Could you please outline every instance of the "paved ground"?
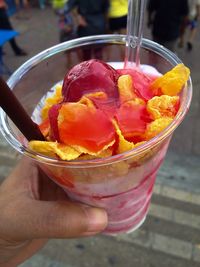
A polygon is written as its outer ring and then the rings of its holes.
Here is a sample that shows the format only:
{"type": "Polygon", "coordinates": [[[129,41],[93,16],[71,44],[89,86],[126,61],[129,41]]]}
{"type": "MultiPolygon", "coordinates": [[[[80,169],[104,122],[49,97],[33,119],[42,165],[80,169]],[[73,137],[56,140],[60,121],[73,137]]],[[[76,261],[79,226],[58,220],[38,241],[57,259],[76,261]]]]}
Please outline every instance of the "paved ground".
{"type": "MultiPolygon", "coordinates": [[[[154,194],[149,214],[145,222],[140,229],[133,233],[128,235],[120,235],[116,237],[99,236],[92,238],[69,240],[51,240],[46,247],[33,257],[19,267],[88,267],[104,267],[102,266],[130,267],[134,266],[141,267],[186,267],[190,266],[195,267],[200,266],[200,237],[199,233],[200,225],[200,181],[199,177],[200,169],[199,163],[200,157],[200,144],[199,140],[200,124],[199,116],[200,110],[199,102],[200,98],[199,88],[200,84],[199,68],[200,62],[198,53],[200,46],[200,37],[198,32],[194,50],[190,53],[186,53],[185,49],[181,50],[177,50],[178,55],[183,59],[184,63],[191,68],[194,87],[194,95],[191,109],[185,120],[176,132],[174,137],[164,164],[161,168],[154,190],[154,194]]],[[[21,32],[18,40],[29,53],[29,56],[25,58],[18,58],[14,57],[8,45],[5,46],[5,60],[8,66],[14,70],[27,59],[38,52],[48,47],[57,43],[58,36],[57,32],[55,16],[50,9],[41,10],[35,9],[30,12],[31,19],[25,21],[12,18],[15,28],[21,32]]],[[[17,154],[5,142],[0,136],[0,179],[3,180],[15,164],[17,159],[17,154]]],[[[145,28],[145,37],[149,37],[149,31],[145,28]]]]}

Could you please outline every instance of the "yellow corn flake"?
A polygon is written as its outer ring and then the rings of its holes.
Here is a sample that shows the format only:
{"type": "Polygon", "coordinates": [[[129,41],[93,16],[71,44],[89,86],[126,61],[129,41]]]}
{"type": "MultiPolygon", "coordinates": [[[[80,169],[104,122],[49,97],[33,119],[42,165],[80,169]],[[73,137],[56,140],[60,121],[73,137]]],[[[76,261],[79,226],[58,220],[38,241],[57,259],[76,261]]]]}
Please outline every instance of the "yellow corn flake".
{"type": "Polygon", "coordinates": [[[158,78],[152,83],[150,87],[152,91],[157,91],[161,90],[161,92],[165,95],[173,96],[177,95],[181,91],[183,87],[186,83],[188,79],[190,74],[190,70],[183,64],[178,64],[178,65],[168,72],[162,76],[158,78]]]}
{"type": "Polygon", "coordinates": [[[29,144],[29,148],[34,151],[36,151],[36,152],[47,156],[54,157],[57,155],[63,160],[72,160],[76,159],[80,156],[80,152],[79,152],[72,147],[70,146],[59,144],[56,142],[38,141],[30,141],[29,144]]]}
{"type": "Polygon", "coordinates": [[[102,156],[104,152],[114,144],[115,140],[112,141],[108,144],[104,146],[101,150],[97,152],[93,152],[89,150],[88,149],[81,146],[73,145],[72,147],[81,154],[86,154],[97,157],[102,157],[101,154],[102,156]]]}
{"type": "Polygon", "coordinates": [[[121,103],[125,102],[134,98],[135,96],[134,92],[133,91],[133,86],[132,77],[129,75],[121,75],[118,80],[118,87],[120,99],[121,103]]]}
{"type": "Polygon", "coordinates": [[[175,114],[176,116],[177,109],[177,105],[179,101],[179,96],[173,96],[164,95],[160,96],[156,96],[151,99],[147,102],[147,110],[154,120],[163,117],[169,117],[174,118],[175,114]]]}
{"type": "Polygon", "coordinates": [[[114,126],[116,130],[116,132],[119,138],[119,142],[117,150],[117,154],[118,154],[131,150],[135,147],[134,143],[127,141],[124,137],[116,121],[113,121],[114,126]]]}
{"type": "Polygon", "coordinates": [[[75,115],[74,116],[74,111],[73,111],[75,107],[77,109],[77,113],[79,113],[82,107],[86,105],[79,102],[67,102],[63,104],[59,111],[58,118],[57,116],[58,126],[60,126],[65,120],[65,115],[66,115],[73,120],[75,115]],[[67,110],[67,113],[63,112],[62,111],[66,108],[68,108],[67,110]],[[69,108],[67,107],[71,107],[69,108]]]}
{"type": "Polygon", "coordinates": [[[101,158],[108,157],[112,156],[113,150],[114,149],[108,148],[106,149],[102,151],[100,151],[102,152],[98,154],[98,157],[101,158]]]}
{"type": "Polygon", "coordinates": [[[103,158],[112,156],[113,150],[110,148],[109,148],[105,150],[100,153],[97,154],[99,155],[94,155],[84,154],[80,155],[78,159],[81,160],[90,160],[92,159],[103,158]]]}
{"type": "Polygon", "coordinates": [[[60,84],[56,86],[56,89],[54,94],[50,97],[49,97],[45,100],[45,104],[41,111],[41,116],[44,121],[48,116],[48,112],[49,110],[53,105],[58,103],[61,102],[62,98],[62,84],[61,86],[60,84]]]}
{"type": "Polygon", "coordinates": [[[119,144],[117,150],[117,154],[120,154],[133,149],[135,147],[134,144],[134,143],[128,141],[124,138],[122,134],[119,136],[119,144]]]}
{"type": "Polygon", "coordinates": [[[145,104],[145,101],[137,96],[134,92],[133,87],[132,78],[131,76],[127,74],[128,75],[121,75],[118,80],[118,89],[120,98],[120,102],[122,103],[132,100],[130,101],[134,101],[135,104],[145,104]]]}
{"type": "Polygon", "coordinates": [[[29,149],[30,149],[41,154],[43,154],[47,156],[53,157],[57,156],[56,155],[53,148],[54,146],[54,142],[40,141],[30,141],[28,145],[29,149]]]}
{"type": "Polygon", "coordinates": [[[80,156],[80,152],[79,152],[73,148],[73,147],[62,144],[56,144],[55,149],[55,153],[63,160],[72,160],[76,159],[80,156]]]}
{"type": "Polygon", "coordinates": [[[161,118],[155,120],[147,125],[147,128],[145,132],[145,139],[148,140],[156,136],[157,135],[167,127],[173,120],[172,118],[167,117],[163,118],[165,117],[161,118]]]}
{"type": "Polygon", "coordinates": [[[57,117],[58,123],[58,125],[61,125],[65,120],[65,112],[62,112],[63,108],[67,107],[67,106],[72,108],[67,108],[67,114],[68,118],[74,119],[74,110],[76,107],[77,112],[81,114],[82,108],[86,106],[91,110],[89,111],[96,112],[96,108],[92,101],[88,98],[84,96],[77,102],[72,102],[64,103],[61,108],[59,112],[58,119],[57,117]]]}
{"type": "Polygon", "coordinates": [[[110,148],[114,143],[114,141],[107,145],[100,151],[96,153],[88,150],[83,147],[79,146],[71,146],[55,142],[47,141],[30,141],[29,144],[29,148],[34,151],[41,154],[51,157],[56,157],[56,155],[60,157],[63,160],[71,160],[78,159],[79,155],[87,154],[88,158],[89,159],[96,158],[100,158],[107,157],[112,155],[112,149],[110,148]]]}

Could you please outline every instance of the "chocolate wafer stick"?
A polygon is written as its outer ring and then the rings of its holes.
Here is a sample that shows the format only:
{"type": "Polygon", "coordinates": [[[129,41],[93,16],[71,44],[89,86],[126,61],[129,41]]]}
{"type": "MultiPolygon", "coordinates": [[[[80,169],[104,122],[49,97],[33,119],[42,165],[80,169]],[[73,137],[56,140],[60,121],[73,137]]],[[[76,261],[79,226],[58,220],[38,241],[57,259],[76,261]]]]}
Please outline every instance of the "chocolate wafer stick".
{"type": "Polygon", "coordinates": [[[21,131],[28,141],[33,140],[37,140],[44,141],[45,139],[36,123],[34,123],[27,113],[11,90],[8,86],[6,82],[0,77],[0,105],[5,112],[10,118],[20,131],[21,131]]]}

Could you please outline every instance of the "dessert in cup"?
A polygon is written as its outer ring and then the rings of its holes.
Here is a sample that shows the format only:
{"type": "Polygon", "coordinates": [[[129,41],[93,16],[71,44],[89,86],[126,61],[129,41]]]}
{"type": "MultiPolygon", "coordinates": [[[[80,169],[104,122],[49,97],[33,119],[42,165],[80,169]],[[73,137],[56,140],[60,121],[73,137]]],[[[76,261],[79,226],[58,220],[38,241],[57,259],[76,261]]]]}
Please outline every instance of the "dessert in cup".
{"type": "Polygon", "coordinates": [[[71,199],[106,209],[109,221],[104,233],[111,234],[133,231],[141,225],[147,214],[157,173],[164,159],[173,132],[183,119],[190,105],[192,85],[189,76],[189,71],[175,55],[166,49],[151,41],[143,39],[141,51],[141,68],[123,69],[123,64],[119,62],[117,52],[108,63],[93,59],[76,64],[69,70],[64,69],[60,60],[62,51],[70,52],[75,49],[80,49],[87,45],[92,47],[96,45],[113,45],[113,51],[117,51],[118,46],[124,45],[124,36],[116,35],[101,36],[82,38],[70,41],[51,48],[37,55],[26,63],[15,72],[8,82],[16,94],[21,97],[26,109],[40,128],[46,140],[44,141],[33,140],[28,143],[7,118],[5,114],[1,114],[1,121],[3,121],[3,133],[11,144],[19,151],[34,159],[49,177],[63,188],[71,199]]]}

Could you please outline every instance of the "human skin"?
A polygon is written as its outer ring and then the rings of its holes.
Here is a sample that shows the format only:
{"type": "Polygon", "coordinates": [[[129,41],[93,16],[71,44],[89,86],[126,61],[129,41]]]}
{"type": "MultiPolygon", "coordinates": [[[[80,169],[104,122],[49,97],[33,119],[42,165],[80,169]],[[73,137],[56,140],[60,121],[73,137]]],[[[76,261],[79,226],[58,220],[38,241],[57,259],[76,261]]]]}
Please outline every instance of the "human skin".
{"type": "Polygon", "coordinates": [[[0,187],[0,212],[1,216],[0,225],[0,267],[11,267],[16,266],[37,252],[51,238],[71,238],[84,237],[94,235],[102,231],[107,226],[107,214],[103,209],[93,208],[79,203],[71,202],[61,188],[60,188],[47,177],[38,169],[33,161],[27,158],[23,158],[12,172],[9,177],[4,180],[0,187]]]}

